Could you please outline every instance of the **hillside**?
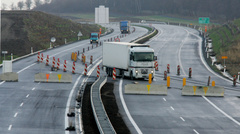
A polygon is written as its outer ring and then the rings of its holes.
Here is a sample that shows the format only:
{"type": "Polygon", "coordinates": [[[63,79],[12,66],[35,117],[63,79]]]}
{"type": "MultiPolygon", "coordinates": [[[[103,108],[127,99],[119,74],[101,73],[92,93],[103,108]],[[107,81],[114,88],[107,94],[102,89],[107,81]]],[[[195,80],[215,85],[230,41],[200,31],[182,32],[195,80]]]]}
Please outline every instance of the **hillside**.
{"type": "Polygon", "coordinates": [[[227,68],[231,75],[236,75],[238,71],[239,73],[240,71],[240,19],[236,19],[236,20],[227,23],[219,27],[214,28],[213,30],[209,31],[210,35],[210,39],[211,37],[213,41],[213,49],[216,54],[217,59],[223,66],[223,61],[221,58],[221,56],[228,56],[228,60],[227,58],[226,63],[227,68]]]}
{"type": "Polygon", "coordinates": [[[7,52],[12,53],[17,56],[21,56],[30,53],[31,47],[33,47],[34,51],[44,49],[49,47],[51,37],[55,37],[56,39],[55,45],[63,45],[65,42],[65,37],[67,40],[67,42],[77,41],[77,35],[80,30],[83,35],[80,39],[84,39],[88,38],[90,32],[99,30],[99,27],[96,25],[78,24],[69,20],[41,12],[37,11],[2,11],[2,16],[1,29],[2,27],[1,36],[1,40],[2,50],[9,51],[7,52]]]}

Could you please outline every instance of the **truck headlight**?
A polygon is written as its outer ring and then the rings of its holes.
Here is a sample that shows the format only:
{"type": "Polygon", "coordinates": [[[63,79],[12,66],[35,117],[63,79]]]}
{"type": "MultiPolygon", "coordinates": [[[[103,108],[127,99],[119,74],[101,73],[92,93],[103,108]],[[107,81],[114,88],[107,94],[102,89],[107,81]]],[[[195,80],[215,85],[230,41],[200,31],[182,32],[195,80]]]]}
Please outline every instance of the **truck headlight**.
{"type": "Polygon", "coordinates": [[[90,41],[92,41],[91,39],[90,41]]]}
{"type": "Polygon", "coordinates": [[[138,74],[138,71],[136,69],[135,73],[138,74]]]}
{"type": "Polygon", "coordinates": [[[152,69],[151,73],[155,72],[153,71],[152,69]]]}

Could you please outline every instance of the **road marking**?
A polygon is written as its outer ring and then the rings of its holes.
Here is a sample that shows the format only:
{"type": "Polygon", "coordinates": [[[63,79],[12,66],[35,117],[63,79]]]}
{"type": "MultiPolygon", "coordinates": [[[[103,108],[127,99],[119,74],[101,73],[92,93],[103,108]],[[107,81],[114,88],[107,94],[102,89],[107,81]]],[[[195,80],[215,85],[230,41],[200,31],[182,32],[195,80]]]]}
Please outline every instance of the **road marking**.
{"type": "Polygon", "coordinates": [[[199,134],[194,128],[193,131],[197,134],[199,134]]]}
{"type": "Polygon", "coordinates": [[[181,120],[185,122],[184,118],[182,117],[180,117],[181,120]]]}
{"type": "Polygon", "coordinates": [[[240,126],[240,123],[229,115],[216,106],[216,105],[207,98],[204,96],[202,96],[204,99],[216,109],[224,115],[235,123],[240,126]]]}
{"type": "Polygon", "coordinates": [[[130,121],[136,130],[138,134],[142,134],[142,132],[136,123],[133,119],[126,105],[125,101],[123,97],[122,90],[122,84],[123,80],[121,78],[119,86],[119,93],[121,101],[122,104],[126,114],[127,114],[128,117],[130,121]]]}
{"type": "Polygon", "coordinates": [[[32,64],[28,66],[17,72],[18,73],[20,73],[25,70],[36,64],[35,62],[34,64],[32,64]]]}
{"type": "Polygon", "coordinates": [[[171,105],[171,109],[174,110],[176,110],[172,107],[171,105]]]}
{"type": "Polygon", "coordinates": [[[181,61],[181,51],[184,44],[186,40],[189,36],[189,32],[185,30],[187,33],[187,37],[183,39],[185,40],[182,40],[182,41],[179,51],[178,49],[178,54],[179,62],[181,69],[184,75],[186,75],[186,73],[183,68],[184,68],[181,61]]]}
{"type": "Polygon", "coordinates": [[[41,82],[37,83],[40,84],[40,83],[41,82]]]}
{"type": "Polygon", "coordinates": [[[26,97],[27,99],[29,97],[29,93],[26,97]]]}
{"type": "Polygon", "coordinates": [[[165,100],[167,99],[163,98],[164,101],[167,101],[165,100]]]}
{"type": "Polygon", "coordinates": [[[20,107],[22,107],[24,103],[22,102],[20,105],[20,107]]]}
{"type": "Polygon", "coordinates": [[[8,130],[10,131],[12,127],[12,125],[9,125],[8,130]]]}
{"type": "Polygon", "coordinates": [[[16,112],[14,115],[14,117],[17,117],[18,113],[16,112]]]}
{"type": "Polygon", "coordinates": [[[35,86],[34,88],[31,89],[34,90],[35,90],[35,86]]]}
{"type": "Polygon", "coordinates": [[[0,85],[4,84],[5,82],[6,81],[2,81],[1,83],[0,81],[0,85]]]}

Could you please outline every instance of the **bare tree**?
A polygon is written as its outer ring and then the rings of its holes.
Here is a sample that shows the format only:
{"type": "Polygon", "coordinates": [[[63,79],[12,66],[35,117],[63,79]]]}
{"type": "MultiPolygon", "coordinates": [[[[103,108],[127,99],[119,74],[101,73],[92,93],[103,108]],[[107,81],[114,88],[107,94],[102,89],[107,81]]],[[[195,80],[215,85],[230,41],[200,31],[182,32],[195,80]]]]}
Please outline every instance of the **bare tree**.
{"type": "Polygon", "coordinates": [[[16,10],[17,8],[14,4],[13,2],[10,6],[11,11],[12,10],[16,10]]]}
{"type": "Polygon", "coordinates": [[[1,8],[1,10],[5,10],[6,8],[6,4],[4,3],[2,3],[1,8]]]}
{"type": "Polygon", "coordinates": [[[30,10],[31,9],[32,1],[33,0],[26,0],[25,4],[26,4],[27,9],[30,10]]]}
{"type": "Polygon", "coordinates": [[[23,1],[19,1],[18,4],[19,9],[22,10],[23,6],[24,6],[24,2],[23,1]]]}
{"type": "Polygon", "coordinates": [[[38,7],[41,5],[42,5],[42,1],[40,0],[34,0],[35,6],[38,7]]]}

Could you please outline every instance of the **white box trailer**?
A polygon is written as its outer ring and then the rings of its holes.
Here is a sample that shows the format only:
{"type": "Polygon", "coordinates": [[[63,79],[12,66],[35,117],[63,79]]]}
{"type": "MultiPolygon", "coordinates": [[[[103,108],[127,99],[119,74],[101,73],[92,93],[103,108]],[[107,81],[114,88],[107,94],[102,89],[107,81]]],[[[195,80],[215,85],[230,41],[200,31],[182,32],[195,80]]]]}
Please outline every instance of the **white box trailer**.
{"type": "Polygon", "coordinates": [[[156,58],[154,55],[154,50],[147,45],[141,44],[122,42],[104,42],[103,47],[103,66],[106,67],[106,71],[109,76],[112,76],[113,67],[114,69],[115,67],[117,76],[125,76],[133,78],[147,78],[150,73],[154,76],[155,72],[154,65],[154,61],[156,58]]]}

